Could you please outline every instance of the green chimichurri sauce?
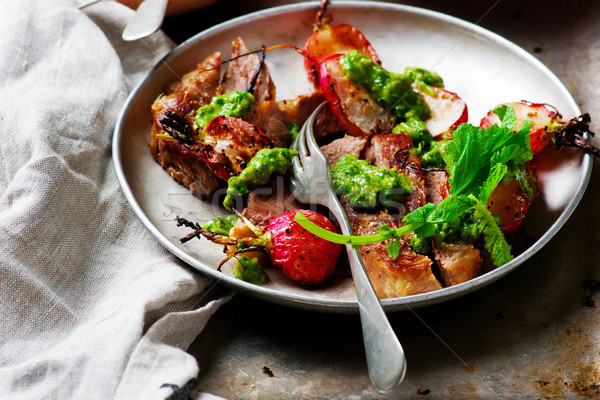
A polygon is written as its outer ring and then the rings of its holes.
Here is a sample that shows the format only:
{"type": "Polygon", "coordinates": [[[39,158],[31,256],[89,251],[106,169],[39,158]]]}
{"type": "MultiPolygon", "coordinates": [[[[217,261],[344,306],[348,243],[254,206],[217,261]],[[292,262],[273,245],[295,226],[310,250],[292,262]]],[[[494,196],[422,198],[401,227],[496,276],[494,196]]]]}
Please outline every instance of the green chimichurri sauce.
{"type": "Polygon", "coordinates": [[[392,134],[406,134],[410,135],[414,146],[418,151],[419,154],[429,148],[433,139],[432,135],[427,130],[424,122],[418,118],[414,117],[404,122],[401,122],[392,129],[392,134]]]}
{"type": "Polygon", "coordinates": [[[409,180],[395,169],[386,170],[372,165],[367,162],[353,155],[346,155],[338,160],[331,170],[331,174],[333,185],[336,191],[344,193],[351,207],[362,209],[372,209],[380,207],[393,207],[399,205],[411,191],[411,186],[409,180]]]}
{"type": "MultiPolygon", "coordinates": [[[[435,224],[434,228],[435,232],[433,240],[437,243],[474,243],[482,234],[484,227],[481,220],[474,216],[474,209],[468,209],[457,218],[447,222],[435,224]]],[[[410,244],[414,251],[420,254],[429,254],[432,250],[432,244],[431,239],[424,239],[414,234],[410,244]]]]}
{"type": "Polygon", "coordinates": [[[438,87],[444,87],[443,80],[437,73],[420,68],[413,68],[409,67],[405,69],[405,74],[409,75],[413,80],[419,89],[421,91],[430,96],[435,96],[436,94],[435,90],[432,89],[431,86],[438,87]]]}
{"type": "Polygon", "coordinates": [[[414,150],[419,157],[421,163],[421,167],[428,169],[437,169],[445,167],[445,162],[443,158],[444,149],[448,141],[435,141],[432,136],[426,129],[424,122],[416,118],[412,118],[407,121],[400,123],[393,128],[392,133],[397,134],[406,134],[410,135],[413,142],[414,150]]]}
{"type": "Polygon", "coordinates": [[[445,147],[450,141],[436,141],[434,140],[429,143],[428,147],[422,148],[419,155],[422,167],[428,169],[441,169],[445,168],[446,164],[444,158],[445,147]]]}
{"type": "Polygon", "coordinates": [[[288,131],[288,135],[287,140],[288,138],[289,143],[291,143],[295,140],[299,133],[300,129],[299,125],[295,122],[290,122],[286,124],[286,127],[288,131]]]}
{"type": "Polygon", "coordinates": [[[259,284],[265,284],[269,282],[269,279],[267,275],[263,270],[261,265],[259,263],[257,258],[249,259],[245,257],[239,257],[233,269],[233,275],[238,279],[240,279],[250,283],[259,284]]]}
{"type": "Polygon", "coordinates": [[[435,239],[440,243],[472,243],[479,238],[482,232],[481,220],[477,219],[474,215],[473,209],[469,209],[455,219],[441,224],[436,224],[436,232],[435,239]]]}
{"type": "Polygon", "coordinates": [[[441,78],[436,74],[422,69],[414,68],[407,69],[405,73],[396,73],[385,70],[370,59],[356,51],[352,51],[340,57],[340,63],[344,72],[349,79],[367,89],[375,101],[386,109],[393,109],[396,115],[402,122],[411,118],[426,119],[430,114],[429,108],[419,93],[412,89],[412,83],[417,82],[417,86],[425,88],[431,84],[443,85],[441,78]]]}
{"type": "Polygon", "coordinates": [[[224,207],[229,210],[235,203],[236,197],[248,192],[248,185],[263,185],[268,183],[273,174],[283,175],[288,171],[291,165],[291,161],[298,153],[296,151],[285,148],[274,148],[272,149],[263,149],[257,152],[256,154],[238,176],[234,176],[229,179],[227,193],[223,203],[224,207]]]}
{"type": "Polygon", "coordinates": [[[202,225],[202,228],[214,233],[222,235],[228,235],[230,230],[235,225],[239,218],[236,214],[232,214],[227,216],[220,216],[213,219],[202,225]]]}
{"type": "Polygon", "coordinates": [[[211,120],[217,116],[227,116],[240,117],[250,112],[255,102],[255,98],[251,93],[247,92],[232,91],[232,92],[222,95],[214,97],[210,104],[201,107],[197,110],[195,118],[196,125],[203,130],[205,128],[211,120]]]}

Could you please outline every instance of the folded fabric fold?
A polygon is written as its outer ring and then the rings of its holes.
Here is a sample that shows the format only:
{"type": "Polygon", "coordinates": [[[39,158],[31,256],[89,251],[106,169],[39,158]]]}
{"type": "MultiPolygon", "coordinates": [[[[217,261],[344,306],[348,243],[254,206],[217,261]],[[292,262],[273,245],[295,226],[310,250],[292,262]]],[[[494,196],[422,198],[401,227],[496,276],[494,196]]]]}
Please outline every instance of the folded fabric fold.
{"type": "Polygon", "coordinates": [[[111,140],[116,118],[130,90],[174,45],[161,31],[142,41],[127,43],[120,41],[120,34],[132,11],[114,2],[97,2],[80,10],[81,1],[0,0],[0,5],[7,18],[0,27],[0,166],[0,309],[0,399],[92,399],[125,398],[164,399],[171,393],[160,386],[165,383],[183,386],[198,374],[197,362],[185,350],[204,327],[212,314],[231,297],[231,293],[206,291],[215,284],[168,253],[135,217],[121,192],[111,161],[111,140]]]}

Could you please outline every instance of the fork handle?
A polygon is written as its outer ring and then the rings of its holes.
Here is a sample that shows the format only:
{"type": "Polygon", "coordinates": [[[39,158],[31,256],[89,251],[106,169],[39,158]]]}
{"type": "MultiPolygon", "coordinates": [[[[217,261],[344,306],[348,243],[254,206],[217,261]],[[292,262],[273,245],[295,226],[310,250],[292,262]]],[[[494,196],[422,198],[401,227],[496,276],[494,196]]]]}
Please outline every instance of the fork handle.
{"type": "MultiPolygon", "coordinates": [[[[403,349],[395,333],[392,328],[370,281],[361,254],[356,246],[346,245],[351,270],[355,286],[361,321],[367,364],[371,380],[376,388],[383,392],[390,391],[403,380],[406,370],[406,361],[403,349]]],[[[348,235],[352,234],[350,223],[338,199],[334,195],[330,200],[330,209],[334,214],[339,222],[343,234],[348,235]]]]}

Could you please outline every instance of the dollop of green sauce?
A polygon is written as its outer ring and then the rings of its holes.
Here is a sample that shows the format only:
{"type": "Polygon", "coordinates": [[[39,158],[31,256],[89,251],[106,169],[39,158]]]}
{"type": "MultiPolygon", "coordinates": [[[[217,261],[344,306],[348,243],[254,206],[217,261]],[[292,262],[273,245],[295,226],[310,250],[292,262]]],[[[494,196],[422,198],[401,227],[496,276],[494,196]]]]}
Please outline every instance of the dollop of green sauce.
{"type": "Polygon", "coordinates": [[[430,96],[435,96],[436,94],[435,90],[433,90],[431,86],[438,87],[444,87],[444,83],[442,78],[436,73],[432,71],[427,70],[420,68],[407,67],[405,70],[405,74],[409,75],[413,80],[421,91],[430,96]]]}
{"type": "Polygon", "coordinates": [[[455,219],[441,224],[436,224],[436,231],[435,240],[441,243],[472,243],[480,237],[482,232],[482,221],[474,216],[473,209],[468,209],[455,219]]]}
{"type": "Polygon", "coordinates": [[[445,148],[449,141],[438,141],[432,140],[428,145],[423,147],[419,147],[419,156],[421,163],[421,167],[428,169],[443,169],[446,167],[446,163],[444,157],[445,148]]]}
{"type": "Polygon", "coordinates": [[[232,91],[232,92],[214,97],[210,104],[201,107],[197,110],[195,120],[197,127],[203,129],[207,126],[209,122],[217,116],[227,116],[240,117],[250,112],[254,106],[255,100],[254,96],[248,92],[232,91]]]}
{"type": "Polygon", "coordinates": [[[286,124],[286,128],[288,132],[287,138],[289,142],[290,143],[291,143],[295,140],[298,135],[300,130],[300,126],[295,122],[294,123],[293,121],[286,124]]]}
{"type": "Polygon", "coordinates": [[[445,168],[445,162],[443,156],[445,147],[449,141],[438,141],[434,140],[431,134],[426,129],[424,122],[416,118],[412,118],[404,122],[397,124],[392,131],[393,134],[406,134],[410,135],[414,146],[414,150],[419,157],[421,163],[421,167],[429,169],[438,169],[445,168]]]}
{"type": "Polygon", "coordinates": [[[285,148],[273,148],[271,149],[263,149],[257,152],[240,174],[229,178],[227,192],[223,204],[226,209],[230,210],[235,203],[235,198],[248,192],[248,185],[263,185],[269,182],[273,174],[283,175],[288,171],[291,166],[291,161],[299,152],[285,148]]]}
{"type": "Polygon", "coordinates": [[[216,217],[200,227],[214,233],[222,235],[228,235],[230,230],[237,222],[239,218],[236,214],[229,215],[216,217]]]}
{"type": "MultiPolygon", "coordinates": [[[[412,85],[415,81],[418,87],[426,89],[428,85],[443,85],[441,78],[435,73],[419,68],[409,68],[403,73],[397,73],[388,71],[357,51],[354,50],[340,57],[340,63],[345,74],[351,81],[366,88],[375,101],[386,109],[393,109],[397,117],[403,121],[415,118],[423,120],[429,117],[430,111],[428,106],[419,93],[412,89],[412,85]]],[[[431,88],[425,93],[432,92],[431,88]]]]}
{"type": "Polygon", "coordinates": [[[385,169],[374,166],[354,155],[345,155],[338,160],[331,169],[331,175],[334,188],[345,195],[351,207],[361,209],[373,209],[381,207],[389,207],[398,206],[412,190],[409,180],[402,174],[394,169],[385,169]]]}
{"type": "MultiPolygon", "coordinates": [[[[474,243],[482,234],[484,227],[482,220],[476,217],[473,209],[468,209],[457,218],[447,222],[435,224],[434,228],[435,232],[433,240],[437,243],[462,243],[467,244],[474,243]]],[[[411,240],[410,245],[414,251],[420,254],[427,254],[432,252],[432,244],[431,239],[424,239],[414,234],[411,240]]]]}
{"type": "Polygon", "coordinates": [[[257,284],[265,284],[269,282],[269,278],[259,263],[257,258],[250,259],[245,257],[239,257],[233,269],[233,274],[235,278],[243,280],[250,283],[257,284]]]}

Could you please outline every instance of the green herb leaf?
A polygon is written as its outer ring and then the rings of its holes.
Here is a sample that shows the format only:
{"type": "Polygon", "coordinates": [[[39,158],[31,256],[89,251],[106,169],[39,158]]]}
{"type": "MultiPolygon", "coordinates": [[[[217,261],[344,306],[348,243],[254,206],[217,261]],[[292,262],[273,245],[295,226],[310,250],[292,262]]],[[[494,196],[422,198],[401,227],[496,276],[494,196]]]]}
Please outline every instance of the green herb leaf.
{"type": "Polygon", "coordinates": [[[391,239],[387,244],[387,246],[388,254],[391,259],[395,259],[398,257],[400,249],[400,244],[398,240],[396,239],[391,239]]]}
{"type": "Polygon", "coordinates": [[[478,195],[478,199],[481,199],[482,202],[486,202],[488,198],[493,191],[502,180],[505,175],[507,170],[507,166],[501,163],[497,163],[490,169],[490,173],[487,179],[482,184],[480,193],[478,195]]]}
{"type": "Polygon", "coordinates": [[[494,125],[484,130],[478,127],[467,124],[461,124],[453,134],[454,138],[445,148],[444,157],[447,167],[452,195],[476,195],[480,201],[485,202],[493,189],[506,173],[507,169],[497,164],[522,163],[530,160],[533,156],[530,148],[529,133],[530,124],[524,123],[522,129],[513,133],[516,123],[516,119],[512,107],[503,106],[496,109],[502,122],[501,126],[494,125]]]}
{"type": "Polygon", "coordinates": [[[517,121],[513,106],[501,105],[492,111],[500,118],[501,124],[500,125],[509,129],[512,130],[516,129],[517,121]]]}
{"type": "Polygon", "coordinates": [[[474,202],[474,210],[475,216],[481,220],[483,230],[484,242],[484,247],[490,254],[494,265],[500,267],[513,259],[511,252],[511,247],[507,242],[503,234],[499,228],[494,217],[485,206],[485,205],[473,196],[471,197],[474,202]]]}
{"type": "Polygon", "coordinates": [[[305,229],[314,235],[334,243],[354,245],[359,245],[373,243],[383,241],[390,238],[390,232],[380,227],[380,233],[373,235],[362,236],[344,235],[332,232],[317,225],[311,221],[305,216],[301,212],[297,212],[294,218],[296,222],[305,229]]]}

